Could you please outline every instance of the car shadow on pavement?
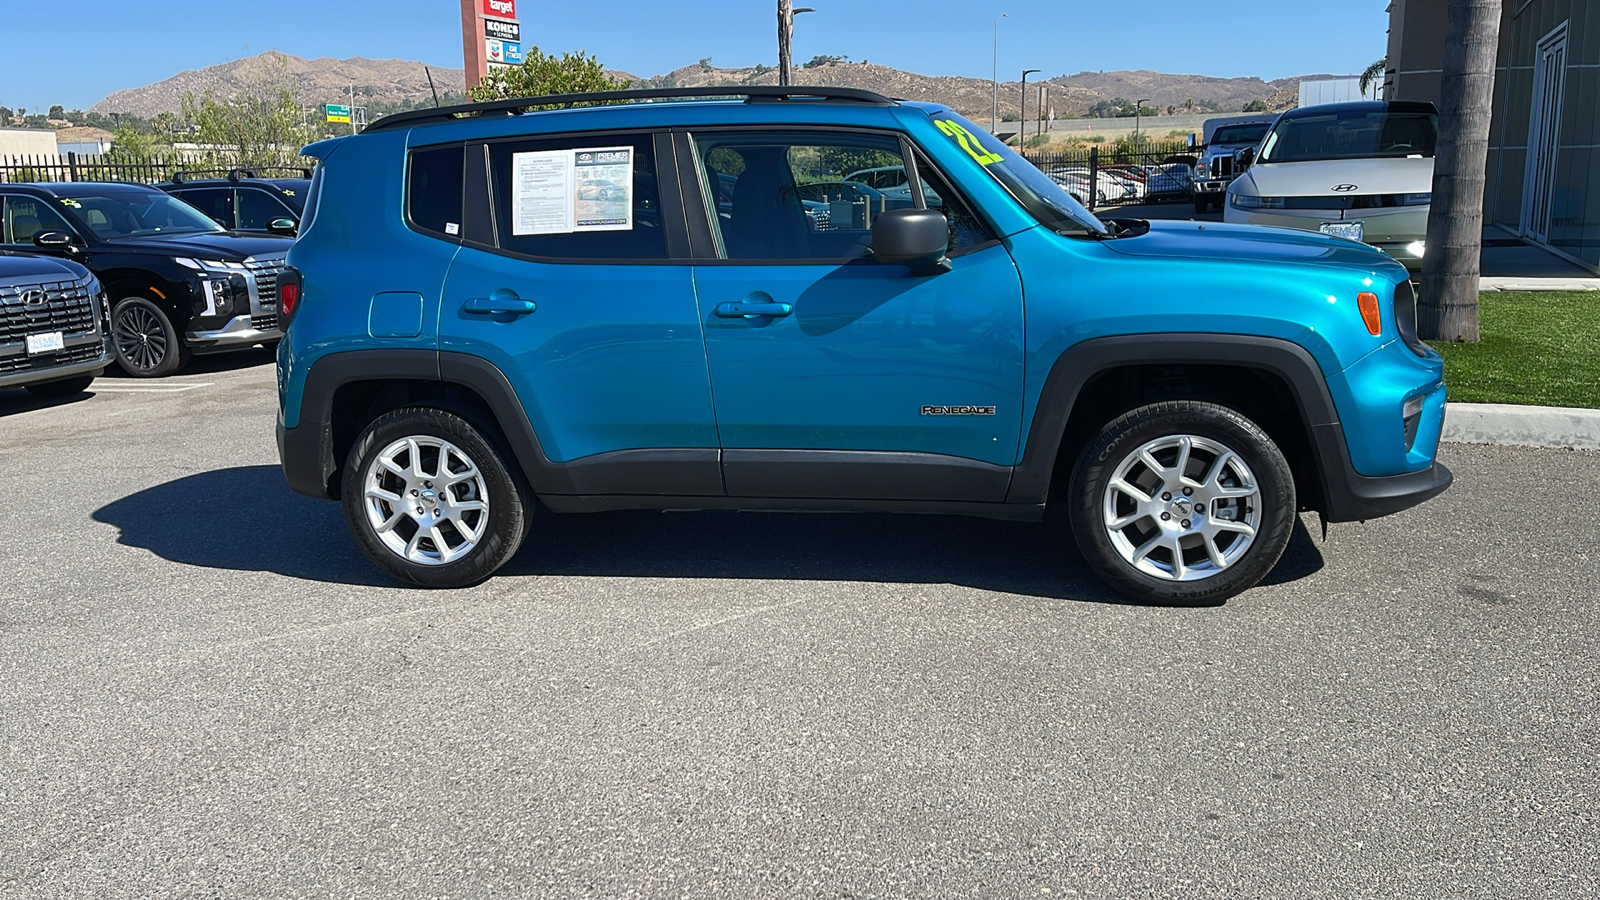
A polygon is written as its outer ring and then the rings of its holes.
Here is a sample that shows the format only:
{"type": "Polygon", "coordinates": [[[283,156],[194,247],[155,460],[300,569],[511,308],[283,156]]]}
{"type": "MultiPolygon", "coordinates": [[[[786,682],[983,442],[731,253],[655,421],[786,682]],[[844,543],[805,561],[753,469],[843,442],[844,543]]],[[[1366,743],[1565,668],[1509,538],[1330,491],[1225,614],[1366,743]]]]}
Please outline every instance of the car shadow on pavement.
{"type": "MultiPolygon", "coordinates": [[[[1064,516],[1052,516],[1042,523],[1018,523],[952,516],[853,514],[697,512],[624,512],[560,515],[541,511],[523,548],[501,575],[842,581],[929,584],[948,583],[1023,596],[1120,604],[1130,603],[1096,579],[1079,554],[1064,516]]],[[[94,520],[119,527],[121,544],[145,548],[165,559],[199,567],[271,572],[309,580],[402,588],[373,568],[348,534],[340,505],[292,494],[275,465],[221,469],[180,478],[119,499],[95,511],[94,520]]],[[[1323,567],[1322,555],[1303,524],[1298,524],[1284,557],[1264,583],[1280,584],[1302,579],[1323,567]]]]}
{"type": "Polygon", "coordinates": [[[371,565],[348,535],[340,505],[291,493],[278,466],[248,466],[207,471],[157,485],[109,503],[94,512],[93,520],[118,527],[120,544],[147,549],[163,559],[197,567],[270,572],[303,579],[346,584],[396,586],[371,565]]]}
{"type": "Polygon", "coordinates": [[[0,389],[0,418],[14,414],[36,411],[86,401],[93,395],[93,386],[82,392],[64,397],[39,397],[21,388],[13,389],[0,389]]]}

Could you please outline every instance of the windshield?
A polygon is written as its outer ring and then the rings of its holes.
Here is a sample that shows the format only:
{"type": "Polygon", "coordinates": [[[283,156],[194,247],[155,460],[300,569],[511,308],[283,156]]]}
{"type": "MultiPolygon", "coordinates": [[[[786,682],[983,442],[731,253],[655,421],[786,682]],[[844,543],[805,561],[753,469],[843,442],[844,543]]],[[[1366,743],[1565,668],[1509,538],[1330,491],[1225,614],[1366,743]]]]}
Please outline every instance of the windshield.
{"type": "Polygon", "coordinates": [[[1258,123],[1256,124],[1230,125],[1217,128],[1212,137],[1212,144],[1256,144],[1266,135],[1271,123],[1258,123]]]}
{"type": "Polygon", "coordinates": [[[225,231],[216,222],[181,200],[160,191],[124,191],[84,192],[61,198],[59,202],[80,220],[87,229],[101,239],[114,239],[139,236],[213,233],[225,231]]]}
{"type": "Polygon", "coordinates": [[[1437,136],[1437,115],[1431,112],[1413,111],[1400,112],[1383,109],[1345,109],[1299,114],[1287,113],[1277,123],[1263,145],[1259,162],[1272,163],[1368,158],[1434,157],[1437,136]]]}
{"type": "Polygon", "coordinates": [[[1107,227],[1054,181],[1030,163],[975,124],[954,113],[945,111],[931,116],[937,127],[981,165],[982,169],[1009,191],[1021,205],[1043,225],[1059,233],[1110,235],[1107,227]]]}

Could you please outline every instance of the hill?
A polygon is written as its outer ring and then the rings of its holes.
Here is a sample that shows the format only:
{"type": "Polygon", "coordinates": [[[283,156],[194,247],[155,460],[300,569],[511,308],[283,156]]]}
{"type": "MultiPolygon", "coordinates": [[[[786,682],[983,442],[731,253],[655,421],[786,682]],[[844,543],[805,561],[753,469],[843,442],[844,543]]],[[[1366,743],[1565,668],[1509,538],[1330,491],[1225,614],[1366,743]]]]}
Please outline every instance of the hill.
{"type": "MultiPolygon", "coordinates": [[[[184,93],[231,92],[273,58],[282,56],[296,83],[300,101],[307,105],[346,102],[353,87],[357,103],[387,108],[421,106],[432,102],[423,64],[404,60],[338,59],[306,59],[270,51],[263,55],[182,73],[146,87],[118,91],[92,107],[92,111],[132,113],[148,117],[164,111],[177,112],[184,93]]],[[[1051,102],[1059,117],[1088,115],[1097,102],[1147,99],[1163,111],[1169,107],[1180,109],[1193,100],[1195,111],[1236,112],[1253,99],[1267,101],[1274,110],[1293,105],[1300,77],[1267,82],[1257,78],[1218,78],[1194,75],[1174,75],[1142,70],[1064,75],[1049,79],[1051,102]]],[[[927,76],[865,62],[840,61],[796,68],[794,80],[800,84],[860,87],[898,98],[941,102],[976,120],[988,120],[995,89],[988,79],[954,76],[927,76]]],[[[611,72],[644,87],[673,87],[777,84],[776,71],[770,67],[724,68],[695,63],[658,76],[639,77],[615,69],[611,72]]],[[[439,95],[460,95],[465,81],[462,69],[431,69],[439,95]]],[[[1002,118],[1017,118],[1021,93],[1019,82],[1003,82],[999,87],[999,110],[1002,118]]],[[[1036,98],[1030,86],[1030,107],[1036,98]]]]}
{"type": "MultiPolygon", "coordinates": [[[[208,89],[219,94],[230,93],[276,58],[283,58],[296,84],[299,101],[308,105],[348,102],[353,87],[357,103],[387,106],[410,106],[431,103],[432,97],[423,63],[392,59],[375,60],[356,57],[344,60],[324,58],[312,60],[271,52],[202,69],[190,70],[148,86],[117,91],[90,108],[91,113],[131,113],[148,118],[162,112],[178,113],[184,93],[202,96],[208,89]]],[[[447,93],[464,93],[464,70],[431,68],[434,83],[441,97],[447,93]]]]}

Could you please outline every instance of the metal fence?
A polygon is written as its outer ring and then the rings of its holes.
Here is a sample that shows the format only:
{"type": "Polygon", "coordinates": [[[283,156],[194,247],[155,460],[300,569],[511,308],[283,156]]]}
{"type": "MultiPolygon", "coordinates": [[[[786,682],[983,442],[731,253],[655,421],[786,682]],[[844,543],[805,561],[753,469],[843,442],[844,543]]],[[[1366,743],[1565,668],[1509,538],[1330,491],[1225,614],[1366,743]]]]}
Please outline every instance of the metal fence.
{"type": "Polygon", "coordinates": [[[1181,143],[1120,145],[1105,149],[1096,146],[1059,152],[1024,151],[1023,156],[1092,211],[1102,208],[1148,203],[1187,202],[1192,199],[1192,170],[1204,148],[1181,143]]]}
{"type": "Polygon", "coordinates": [[[0,157],[0,183],[37,182],[72,182],[105,181],[152,183],[169,179],[172,174],[186,166],[193,167],[196,163],[180,156],[139,158],[116,155],[83,155],[70,152],[63,155],[25,155],[0,157]]]}

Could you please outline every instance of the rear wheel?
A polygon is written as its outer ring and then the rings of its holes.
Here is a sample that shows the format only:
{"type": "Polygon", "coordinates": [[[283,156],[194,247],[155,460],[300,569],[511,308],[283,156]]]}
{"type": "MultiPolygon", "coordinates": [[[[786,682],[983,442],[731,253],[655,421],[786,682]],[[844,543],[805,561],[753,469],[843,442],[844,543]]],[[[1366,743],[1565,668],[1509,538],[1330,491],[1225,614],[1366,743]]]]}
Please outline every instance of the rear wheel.
{"type": "Polygon", "coordinates": [[[1082,451],[1070,483],[1074,537],[1088,562],[1109,585],[1132,598],[1162,602],[1222,601],[1253,586],[1276,565],[1292,533],[1297,509],[1293,477],[1284,455],[1262,429],[1234,410],[1213,403],[1170,401],[1140,407],[1106,424],[1082,451]]]}
{"type": "Polygon", "coordinates": [[[70,396],[83,392],[94,382],[94,376],[83,376],[46,383],[25,385],[26,390],[38,397],[55,398],[70,396]]]}
{"type": "Polygon", "coordinates": [[[113,343],[117,361],[128,374],[137,377],[161,377],[176,372],[187,362],[188,352],[167,314],[154,303],[142,297],[130,297],[117,302],[112,314],[113,343]]]}
{"type": "Polygon", "coordinates": [[[408,408],[385,414],[368,426],[350,451],[342,484],[342,501],[349,527],[365,553],[381,569],[400,580],[431,588],[459,588],[483,581],[512,558],[526,534],[531,500],[493,445],[467,421],[446,411],[430,408],[408,408]]]}

